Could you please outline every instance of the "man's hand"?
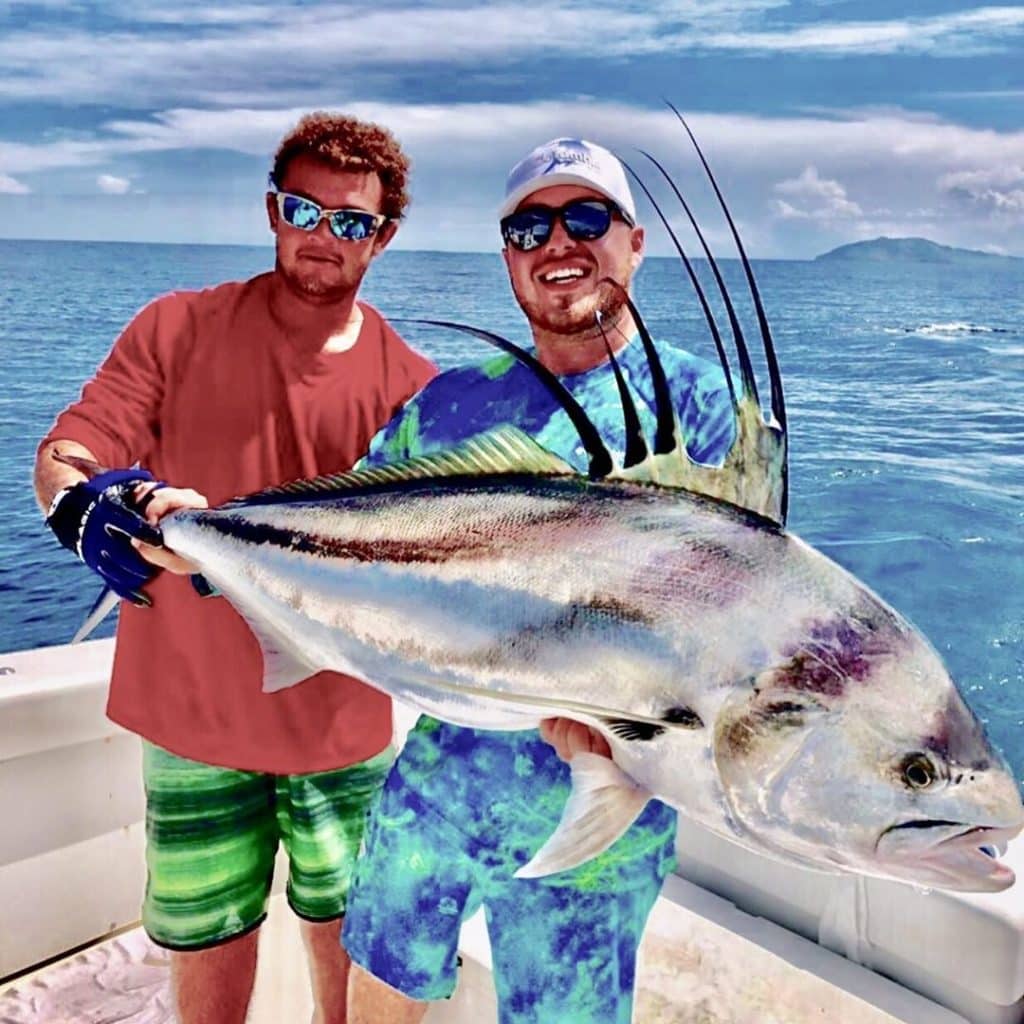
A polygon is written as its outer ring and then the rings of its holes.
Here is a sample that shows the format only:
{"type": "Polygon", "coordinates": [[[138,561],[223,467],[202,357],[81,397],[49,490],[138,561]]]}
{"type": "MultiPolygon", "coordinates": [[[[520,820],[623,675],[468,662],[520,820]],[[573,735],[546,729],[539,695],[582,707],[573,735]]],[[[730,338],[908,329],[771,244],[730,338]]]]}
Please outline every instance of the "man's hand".
{"type": "MultiPolygon", "coordinates": [[[[139,485],[134,494],[134,501],[143,508],[146,521],[155,527],[164,516],[184,508],[209,508],[206,497],[192,489],[178,488],[144,483],[139,485]]],[[[191,575],[199,572],[198,567],[164,547],[151,545],[133,538],[131,544],[146,562],[179,575],[191,575]]]]}
{"type": "Polygon", "coordinates": [[[51,502],[46,521],[59,541],[94,571],[120,596],[138,604],[150,604],[142,589],[156,571],[132,549],[137,539],[156,545],[161,543],[160,532],[141,515],[133,497],[140,484],[151,490],[159,485],[146,470],[118,470],[102,471],[90,479],[83,479],[59,491],[51,502]]]}
{"type": "Polygon", "coordinates": [[[542,738],[553,746],[558,757],[569,763],[574,755],[580,753],[592,753],[611,758],[611,750],[609,744],[600,732],[572,719],[564,718],[544,719],[540,724],[540,733],[542,738]]]}

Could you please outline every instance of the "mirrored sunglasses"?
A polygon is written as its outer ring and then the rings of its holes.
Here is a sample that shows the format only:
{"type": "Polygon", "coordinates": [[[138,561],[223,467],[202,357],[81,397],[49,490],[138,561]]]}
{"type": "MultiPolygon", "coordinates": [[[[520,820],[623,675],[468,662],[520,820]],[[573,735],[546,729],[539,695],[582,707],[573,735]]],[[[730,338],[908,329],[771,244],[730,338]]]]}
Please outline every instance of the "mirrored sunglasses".
{"type": "Polygon", "coordinates": [[[614,202],[598,199],[573,200],[559,208],[540,206],[526,207],[503,218],[500,223],[502,237],[506,243],[521,251],[529,251],[545,244],[551,236],[556,219],[560,220],[570,238],[577,241],[591,241],[602,237],[609,229],[613,219],[617,215],[628,224],[633,225],[630,219],[614,202]]]}
{"type": "Polygon", "coordinates": [[[386,215],[355,209],[325,209],[310,199],[283,192],[276,192],[276,201],[281,218],[289,225],[304,231],[314,231],[322,219],[327,219],[331,232],[339,239],[349,241],[362,241],[376,233],[380,226],[389,219],[386,215]]]}

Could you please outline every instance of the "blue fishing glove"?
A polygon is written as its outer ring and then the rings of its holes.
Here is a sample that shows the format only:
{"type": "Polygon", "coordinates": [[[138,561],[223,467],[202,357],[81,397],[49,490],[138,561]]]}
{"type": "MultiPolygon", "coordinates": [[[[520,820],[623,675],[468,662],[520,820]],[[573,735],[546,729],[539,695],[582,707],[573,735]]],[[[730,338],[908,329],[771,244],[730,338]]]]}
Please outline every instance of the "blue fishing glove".
{"type": "Polygon", "coordinates": [[[131,545],[131,537],[152,545],[162,545],[162,534],[139,514],[149,499],[136,503],[131,495],[138,484],[153,481],[154,477],[144,469],[106,471],[64,490],[56,496],[45,520],[62,545],[72,551],[87,565],[96,572],[115,593],[137,605],[150,605],[151,601],[140,588],[158,573],[158,567],[144,560],[131,545]]]}

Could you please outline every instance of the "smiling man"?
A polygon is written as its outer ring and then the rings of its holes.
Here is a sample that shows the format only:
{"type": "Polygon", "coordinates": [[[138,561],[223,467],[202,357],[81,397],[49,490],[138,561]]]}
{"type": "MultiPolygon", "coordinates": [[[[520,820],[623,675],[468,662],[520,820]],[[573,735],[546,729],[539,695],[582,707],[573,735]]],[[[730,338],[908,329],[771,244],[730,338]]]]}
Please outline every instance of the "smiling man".
{"type": "MultiPolygon", "coordinates": [[[[405,205],[408,161],[389,131],[352,118],[320,113],[306,116],[278,147],[265,204],[277,250],[274,272],[196,292],[176,292],[151,302],[129,324],[79,400],[62,413],[40,446],[36,468],[36,493],[58,538],[126,599],[121,608],[108,716],[142,737],[147,801],[147,887],[142,920],[151,939],[170,949],[178,1018],[183,1024],[243,1024],[254,980],[258,928],[265,913],[276,848],[283,841],[291,862],[287,899],[300,918],[311,967],[318,1024],[344,1022],[348,963],[337,944],[350,873],[361,841],[365,813],[391,762],[389,698],[353,678],[324,672],[277,694],[262,693],[264,666],[256,639],[223,598],[201,599],[185,577],[160,572],[140,556],[131,539],[159,540],[137,513],[138,486],[154,479],[146,470],[120,468],[91,479],[51,458],[55,450],[119,468],[139,463],[161,479],[193,488],[188,501],[205,505],[302,477],[345,470],[365,451],[372,435],[434,372],[357,293],[367,269],[393,238],[405,205]]],[[[156,520],[168,507],[156,489],[148,513],[156,520]]],[[[148,549],[159,564],[172,564],[163,552],[148,549]]]]}
{"type": "MultiPolygon", "coordinates": [[[[513,877],[555,830],[570,789],[568,760],[581,751],[609,753],[603,736],[569,719],[549,720],[541,731],[503,732],[469,729],[422,716],[394,765],[371,821],[365,854],[357,867],[344,936],[354,963],[349,1024],[412,1024],[422,1019],[429,1001],[449,996],[455,988],[459,924],[482,904],[487,914],[501,1024],[627,1024],[631,1018],[636,951],[648,913],[674,860],[675,812],[659,802],[651,802],[634,825],[606,852],[579,867],[535,880],[513,877]]],[[[608,277],[627,289],[642,259],[644,239],[623,167],[608,150],[583,140],[559,139],[537,148],[510,172],[500,216],[504,257],[515,296],[527,318],[537,355],[580,402],[612,451],[625,448],[622,406],[597,313],[632,389],[647,436],[653,436],[655,399],[649,369],[628,307],[608,277]]],[[[390,461],[444,448],[501,424],[514,424],[585,473],[588,460],[568,416],[532,371],[508,355],[439,375],[373,441],[369,462],[390,461]]],[[[733,442],[733,416],[724,377],[718,367],[664,344],[660,351],[689,454],[698,462],[720,462],[733,442]]]]}

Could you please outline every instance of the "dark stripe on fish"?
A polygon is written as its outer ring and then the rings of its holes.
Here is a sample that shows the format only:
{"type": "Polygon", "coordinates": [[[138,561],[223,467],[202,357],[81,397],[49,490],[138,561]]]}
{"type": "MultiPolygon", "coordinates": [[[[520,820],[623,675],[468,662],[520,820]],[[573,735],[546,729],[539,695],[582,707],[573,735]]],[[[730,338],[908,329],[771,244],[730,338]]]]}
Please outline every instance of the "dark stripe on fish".
{"type": "Polygon", "coordinates": [[[808,716],[824,709],[824,705],[811,698],[802,698],[803,702],[799,700],[773,700],[762,696],[759,689],[755,687],[750,701],[737,708],[727,711],[719,718],[717,742],[719,756],[742,758],[754,753],[762,742],[774,742],[780,734],[805,726],[808,716]]]}
{"type": "Polygon", "coordinates": [[[557,649],[559,644],[573,644],[586,640],[605,646],[613,637],[616,642],[637,645],[652,662],[660,656],[667,666],[672,661],[663,639],[649,630],[656,622],[645,610],[608,595],[595,595],[591,600],[554,606],[553,602],[547,602],[552,612],[545,615],[538,610],[522,625],[497,637],[494,642],[465,655],[460,659],[464,664],[492,670],[505,664],[511,651],[524,662],[531,663],[538,657],[557,649]]]}
{"type": "Polygon", "coordinates": [[[583,631],[596,631],[600,636],[610,623],[647,628],[654,624],[654,620],[642,609],[609,595],[596,595],[587,602],[573,602],[561,608],[553,615],[528,624],[502,638],[500,646],[502,651],[514,646],[521,656],[526,657],[544,645],[559,637],[572,637],[583,631]]]}
{"type": "Polygon", "coordinates": [[[497,548],[495,539],[479,535],[467,534],[456,537],[418,541],[368,540],[338,539],[303,533],[265,523],[253,523],[242,517],[211,516],[203,518],[203,524],[225,535],[254,546],[268,544],[280,549],[297,553],[364,562],[436,563],[449,560],[455,552],[477,554],[497,548]]]}
{"type": "Polygon", "coordinates": [[[815,622],[806,631],[804,641],[782,651],[790,660],[775,669],[767,685],[835,697],[842,696],[849,682],[863,682],[869,678],[874,664],[878,659],[895,657],[903,644],[901,632],[895,628],[886,628],[896,623],[884,625],[856,615],[848,615],[841,618],[815,622]]]}
{"type": "MultiPolygon", "coordinates": [[[[404,539],[375,538],[369,539],[329,537],[295,530],[265,522],[254,522],[246,518],[246,506],[233,506],[230,511],[220,510],[192,513],[202,526],[252,545],[270,544],[284,550],[369,563],[422,564],[442,563],[456,556],[484,557],[489,556],[507,556],[510,544],[525,542],[530,531],[540,527],[556,527],[563,523],[574,529],[584,522],[593,522],[600,516],[600,503],[588,503],[584,509],[573,500],[556,507],[548,507],[531,514],[520,514],[509,520],[511,530],[502,533],[467,530],[455,533],[404,539]],[[523,538],[516,536],[522,530],[523,538]]],[[[617,602],[610,597],[602,606],[609,610],[617,602]]],[[[555,492],[555,497],[576,497],[555,492]]],[[[373,508],[367,508],[367,516],[372,514],[373,508]]],[[[594,608],[602,607],[599,599],[594,608]]]]}
{"type": "Polygon", "coordinates": [[[568,606],[563,614],[551,626],[556,629],[574,629],[585,621],[591,622],[603,618],[610,618],[616,621],[633,623],[648,626],[654,624],[654,620],[642,609],[610,594],[599,594],[584,602],[575,602],[568,606]]]}

